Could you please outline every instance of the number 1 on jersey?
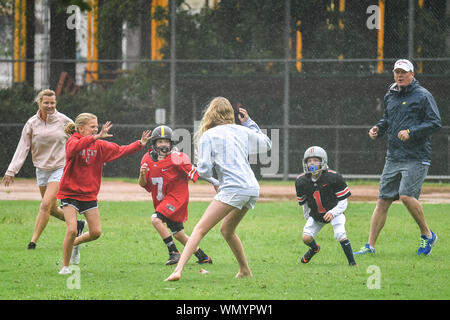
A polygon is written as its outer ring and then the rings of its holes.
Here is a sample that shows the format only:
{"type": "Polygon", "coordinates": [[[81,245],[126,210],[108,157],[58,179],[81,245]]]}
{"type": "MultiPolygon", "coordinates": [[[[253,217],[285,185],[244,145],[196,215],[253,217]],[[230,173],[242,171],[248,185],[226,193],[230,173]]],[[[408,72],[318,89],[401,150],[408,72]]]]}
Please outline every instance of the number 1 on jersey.
{"type": "Polygon", "coordinates": [[[320,193],[319,191],[315,191],[313,195],[314,198],[318,209],[319,213],[325,213],[328,211],[323,207],[322,203],[320,193]]]}

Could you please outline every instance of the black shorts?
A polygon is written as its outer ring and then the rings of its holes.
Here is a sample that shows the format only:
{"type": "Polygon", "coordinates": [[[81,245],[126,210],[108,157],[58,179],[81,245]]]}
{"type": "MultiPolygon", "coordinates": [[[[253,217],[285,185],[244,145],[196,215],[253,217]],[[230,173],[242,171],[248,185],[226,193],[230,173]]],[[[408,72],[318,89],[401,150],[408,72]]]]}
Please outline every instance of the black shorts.
{"type": "Polygon", "coordinates": [[[183,223],[179,222],[172,221],[162,214],[158,212],[154,212],[156,213],[152,215],[152,218],[158,218],[163,221],[162,222],[166,223],[168,228],[172,231],[172,234],[174,234],[184,229],[184,227],[183,223]]]}
{"type": "Polygon", "coordinates": [[[92,209],[98,208],[98,206],[97,201],[82,201],[69,198],[64,198],[66,199],[61,199],[61,203],[60,207],[62,208],[65,206],[71,206],[75,208],[80,214],[83,214],[88,211],[92,209]]]}

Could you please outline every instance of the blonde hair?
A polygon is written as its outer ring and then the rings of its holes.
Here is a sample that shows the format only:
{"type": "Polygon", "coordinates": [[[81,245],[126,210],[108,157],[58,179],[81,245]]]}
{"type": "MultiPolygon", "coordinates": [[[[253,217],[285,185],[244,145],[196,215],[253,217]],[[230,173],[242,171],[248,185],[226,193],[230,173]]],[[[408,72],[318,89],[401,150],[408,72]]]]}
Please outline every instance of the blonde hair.
{"type": "Polygon", "coordinates": [[[64,130],[65,133],[70,136],[74,133],[78,131],[78,128],[83,126],[87,124],[89,120],[97,118],[97,116],[91,113],[81,113],[76,117],[75,122],[75,123],[70,122],[65,125],[64,130]]]}
{"type": "Polygon", "coordinates": [[[223,97],[214,97],[210,102],[203,112],[203,116],[200,125],[199,129],[195,135],[195,139],[197,143],[203,133],[209,129],[219,125],[228,124],[235,124],[234,110],[229,100],[223,97]]]}
{"type": "Polygon", "coordinates": [[[41,91],[40,91],[36,97],[34,101],[34,102],[38,103],[42,102],[44,96],[55,96],[56,98],[56,94],[53,90],[49,89],[45,89],[41,91]]]}

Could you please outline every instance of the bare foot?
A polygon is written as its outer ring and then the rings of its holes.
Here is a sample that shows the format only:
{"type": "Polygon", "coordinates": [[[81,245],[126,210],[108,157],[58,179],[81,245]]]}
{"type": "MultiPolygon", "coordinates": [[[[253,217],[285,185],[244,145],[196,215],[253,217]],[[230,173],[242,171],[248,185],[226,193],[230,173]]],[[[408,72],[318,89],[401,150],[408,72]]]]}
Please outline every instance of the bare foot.
{"type": "Polygon", "coordinates": [[[177,273],[173,272],[175,273],[172,273],[169,277],[164,280],[165,281],[176,281],[180,280],[181,276],[181,274],[177,273]]]}
{"type": "Polygon", "coordinates": [[[253,276],[253,275],[250,271],[242,272],[241,271],[237,273],[235,277],[236,278],[246,278],[244,277],[252,278],[253,276]]]}

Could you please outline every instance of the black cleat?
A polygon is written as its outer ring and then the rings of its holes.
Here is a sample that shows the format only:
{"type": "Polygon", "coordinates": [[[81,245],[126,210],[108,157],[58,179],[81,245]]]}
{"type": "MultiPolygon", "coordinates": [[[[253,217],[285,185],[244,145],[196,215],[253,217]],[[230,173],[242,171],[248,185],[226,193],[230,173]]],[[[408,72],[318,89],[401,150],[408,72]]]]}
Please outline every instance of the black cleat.
{"type": "Polygon", "coordinates": [[[207,263],[212,264],[212,259],[204,253],[202,249],[199,248],[194,254],[197,258],[198,259],[197,264],[205,264],[207,263]]]}
{"type": "Polygon", "coordinates": [[[318,249],[315,251],[310,248],[303,256],[301,259],[301,262],[304,263],[308,263],[314,255],[318,253],[320,250],[320,245],[316,245],[318,246],[318,249]]]}
{"type": "Polygon", "coordinates": [[[206,257],[198,260],[197,263],[198,264],[212,264],[213,262],[211,258],[207,256],[206,257]]]}
{"type": "Polygon", "coordinates": [[[83,231],[86,226],[87,222],[84,220],[78,220],[77,223],[77,237],[81,235],[82,235],[83,231]]]}
{"type": "Polygon", "coordinates": [[[36,243],[32,242],[31,241],[28,245],[27,249],[31,250],[32,249],[36,249],[36,243]]]}
{"type": "Polygon", "coordinates": [[[168,265],[172,265],[177,264],[180,258],[180,253],[178,251],[174,251],[169,253],[169,260],[164,264],[168,265]]]}

